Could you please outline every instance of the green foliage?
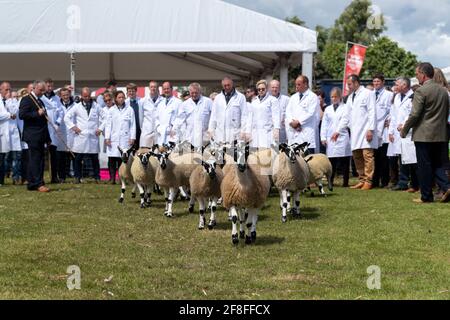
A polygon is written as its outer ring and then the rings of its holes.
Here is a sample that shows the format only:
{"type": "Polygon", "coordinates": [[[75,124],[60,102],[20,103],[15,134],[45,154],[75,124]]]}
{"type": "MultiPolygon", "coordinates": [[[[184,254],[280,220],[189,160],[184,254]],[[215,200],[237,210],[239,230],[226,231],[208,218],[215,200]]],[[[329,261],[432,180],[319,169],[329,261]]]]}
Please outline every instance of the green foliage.
{"type": "Polygon", "coordinates": [[[302,20],[296,15],[292,17],[288,17],[284,20],[286,21],[300,26],[304,27],[306,26],[306,22],[302,20]]]}
{"type": "Polygon", "coordinates": [[[414,77],[415,69],[418,63],[416,56],[410,52],[398,46],[398,44],[387,37],[382,37],[367,49],[367,56],[361,74],[365,77],[371,77],[374,73],[381,72],[388,78],[394,78],[400,76],[414,77]]]}

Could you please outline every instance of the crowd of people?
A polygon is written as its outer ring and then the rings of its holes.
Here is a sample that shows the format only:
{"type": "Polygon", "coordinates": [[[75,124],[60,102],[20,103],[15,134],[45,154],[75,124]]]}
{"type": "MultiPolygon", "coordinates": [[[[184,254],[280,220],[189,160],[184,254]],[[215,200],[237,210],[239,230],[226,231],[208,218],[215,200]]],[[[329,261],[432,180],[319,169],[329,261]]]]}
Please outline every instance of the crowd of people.
{"type": "Polygon", "coordinates": [[[242,93],[237,90],[232,79],[226,76],[222,81],[222,91],[205,97],[200,83],[192,83],[180,99],[174,96],[171,82],[163,82],[161,93],[159,82],[149,82],[149,95],[143,98],[137,97],[137,85],[129,83],[125,92],[118,90],[116,82],[108,82],[106,91],[97,97],[93,96],[89,88],[83,88],[79,96],[75,96],[71,87],[67,86],[55,91],[53,80],[36,81],[25,88],[13,93],[8,82],[0,84],[0,185],[5,184],[5,176],[10,172],[12,184],[26,184],[29,190],[50,192],[43,179],[45,149],[49,151],[51,183],[65,183],[69,168],[73,168],[75,183],[81,183],[83,176],[83,165],[88,159],[92,164],[95,180],[100,181],[99,152],[106,152],[109,159],[108,164],[111,183],[115,183],[116,173],[121,163],[121,150],[188,141],[195,149],[204,146],[212,139],[218,143],[231,144],[238,140],[248,141],[251,148],[266,149],[282,144],[309,143],[309,153],[326,153],[333,165],[333,179],[338,171],[343,173],[343,187],[349,187],[350,169],[353,163],[360,181],[350,188],[365,190],[389,187],[394,191],[421,192],[422,197],[416,202],[433,202],[436,196],[432,190],[434,182],[438,187],[439,197],[446,203],[450,198],[450,187],[446,169],[448,170],[449,90],[443,73],[428,63],[422,63],[417,68],[416,75],[421,85],[412,88],[410,78],[400,76],[392,89],[386,88],[383,74],[374,74],[371,88],[363,87],[358,75],[350,75],[347,82],[350,94],[344,97],[340,88],[334,88],[330,93],[331,105],[326,106],[323,92],[311,91],[310,80],[302,74],[295,81],[296,93],[290,97],[281,94],[280,82],[262,80],[242,93]],[[99,144],[103,134],[104,146],[99,144]]]}

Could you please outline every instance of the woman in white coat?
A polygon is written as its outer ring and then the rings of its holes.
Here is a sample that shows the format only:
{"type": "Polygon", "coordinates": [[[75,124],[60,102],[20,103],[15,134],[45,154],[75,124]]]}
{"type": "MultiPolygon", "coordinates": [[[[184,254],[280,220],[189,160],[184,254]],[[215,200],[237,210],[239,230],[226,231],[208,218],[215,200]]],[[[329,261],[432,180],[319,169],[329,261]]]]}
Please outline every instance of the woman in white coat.
{"type": "Polygon", "coordinates": [[[251,132],[250,139],[250,147],[261,149],[269,149],[275,142],[278,146],[281,123],[280,118],[281,114],[278,100],[267,92],[267,83],[265,80],[261,80],[256,84],[258,95],[249,106],[247,122],[249,122],[246,129],[251,132]]]}
{"type": "MultiPolygon", "coordinates": [[[[107,153],[109,160],[108,165],[110,176],[110,183],[115,184],[115,179],[117,171],[121,164],[121,155],[119,149],[127,150],[134,145],[136,138],[136,123],[134,110],[130,105],[125,103],[126,98],[124,92],[118,91],[115,95],[115,105],[109,109],[107,123],[105,129],[105,143],[107,147],[107,153]]],[[[104,97],[106,102],[107,97],[104,97]]]]}
{"type": "Polygon", "coordinates": [[[0,186],[4,184],[5,169],[4,167],[6,154],[10,151],[9,130],[9,122],[11,118],[11,114],[7,110],[3,102],[0,98],[0,186]]]}
{"type": "Polygon", "coordinates": [[[348,131],[343,133],[336,141],[332,141],[332,136],[338,129],[339,124],[346,110],[346,106],[342,101],[342,94],[340,88],[334,88],[330,95],[332,104],[326,108],[322,119],[321,132],[321,144],[326,147],[326,153],[332,163],[333,171],[331,179],[333,184],[338,168],[341,168],[343,173],[343,187],[349,187],[349,175],[350,163],[352,154],[350,142],[350,136],[348,131]]]}

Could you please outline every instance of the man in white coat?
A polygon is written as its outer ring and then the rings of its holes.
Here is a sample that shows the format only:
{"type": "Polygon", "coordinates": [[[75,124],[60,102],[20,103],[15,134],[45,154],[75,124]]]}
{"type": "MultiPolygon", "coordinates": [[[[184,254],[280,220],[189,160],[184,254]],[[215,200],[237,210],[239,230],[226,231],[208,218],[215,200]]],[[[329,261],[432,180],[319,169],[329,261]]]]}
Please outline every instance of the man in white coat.
{"type": "Polygon", "coordinates": [[[256,85],[258,94],[249,107],[248,114],[249,127],[251,131],[250,140],[251,142],[250,147],[260,149],[270,149],[275,143],[278,148],[281,127],[279,103],[277,99],[270,94],[267,89],[267,83],[265,80],[261,80],[256,85]]]}
{"type": "Polygon", "coordinates": [[[75,174],[75,183],[77,184],[81,183],[82,173],[82,163],[83,159],[90,159],[93,165],[94,177],[97,183],[100,181],[100,173],[99,154],[100,150],[99,141],[99,137],[102,133],[105,124],[100,120],[104,118],[104,111],[96,102],[91,99],[91,90],[88,88],[83,88],[81,94],[81,101],[71,108],[66,114],[64,119],[67,127],[75,133],[73,149],[72,151],[75,153],[74,168],[75,174]]]}
{"type": "Polygon", "coordinates": [[[289,146],[298,143],[298,144],[309,143],[308,153],[315,153],[316,147],[316,137],[318,136],[320,108],[320,102],[318,97],[309,88],[309,81],[308,77],[301,75],[295,81],[297,93],[290,98],[286,111],[286,119],[285,124],[289,146]]]}
{"type": "Polygon", "coordinates": [[[162,88],[164,96],[162,100],[159,104],[157,109],[156,128],[158,135],[158,144],[161,146],[169,143],[170,142],[178,142],[177,134],[176,130],[179,129],[174,127],[174,122],[178,114],[179,108],[182,102],[177,98],[173,96],[173,87],[170,82],[164,82],[162,88]]]}
{"type": "Polygon", "coordinates": [[[376,74],[373,78],[373,83],[374,89],[373,94],[375,95],[377,119],[377,127],[379,147],[375,152],[375,170],[373,180],[373,187],[375,188],[379,187],[384,188],[388,186],[390,179],[389,160],[387,154],[389,143],[389,131],[390,113],[393,97],[393,93],[385,89],[385,79],[383,74],[376,74]]]}
{"type": "MultiPolygon", "coordinates": [[[[3,82],[0,86],[0,98],[6,111],[10,114],[9,125],[4,125],[9,127],[9,151],[7,155],[12,173],[12,178],[13,184],[19,184],[22,175],[21,168],[21,139],[18,124],[19,119],[18,118],[19,106],[18,101],[11,98],[11,87],[9,82],[3,82]]],[[[0,176],[0,180],[4,180],[1,178],[0,176]]]]}
{"type": "Polygon", "coordinates": [[[140,147],[145,147],[150,148],[154,146],[157,142],[156,120],[158,107],[161,102],[162,102],[163,98],[159,93],[159,84],[155,81],[150,81],[149,86],[150,94],[143,99],[140,100],[140,109],[141,114],[139,118],[141,122],[141,128],[140,147]]]}
{"type": "Polygon", "coordinates": [[[133,109],[135,116],[136,131],[135,148],[138,149],[140,145],[141,128],[142,122],[141,118],[143,115],[142,109],[141,111],[142,106],[140,103],[140,99],[137,95],[137,92],[138,88],[136,84],[132,83],[131,83],[127,85],[127,95],[126,104],[130,106],[133,109]]]}
{"type": "MultiPolygon", "coordinates": [[[[403,190],[412,193],[419,191],[419,183],[417,173],[417,163],[416,150],[412,141],[412,128],[405,139],[401,139],[400,133],[405,123],[408,119],[411,113],[413,105],[412,103],[414,96],[413,90],[411,90],[411,83],[410,78],[402,77],[397,80],[396,84],[399,90],[399,94],[395,98],[394,105],[398,110],[396,117],[391,121],[394,121],[393,125],[398,134],[398,136],[400,147],[400,168],[398,184],[391,189],[394,191],[398,191],[403,190]]],[[[390,138],[395,139],[394,135],[390,138]]]]}
{"type": "Polygon", "coordinates": [[[8,112],[4,104],[3,97],[0,100],[0,186],[5,184],[4,177],[5,179],[5,159],[8,152],[10,152],[10,143],[9,138],[10,140],[9,129],[9,122],[14,115],[8,112]]]}
{"type": "MultiPolygon", "coordinates": [[[[121,155],[119,149],[127,150],[135,144],[136,134],[136,120],[134,111],[130,104],[126,104],[125,99],[125,94],[119,90],[115,95],[115,105],[108,111],[107,123],[105,127],[105,143],[107,147],[107,154],[109,158],[108,164],[111,184],[116,184],[115,179],[117,171],[121,164],[121,155]]],[[[108,97],[104,96],[105,104],[107,102],[108,97]]]]}
{"type": "Polygon", "coordinates": [[[174,123],[174,127],[181,128],[182,136],[179,138],[183,141],[187,141],[196,148],[200,148],[206,145],[208,141],[207,132],[212,110],[212,100],[202,95],[202,89],[200,83],[191,83],[189,87],[190,98],[183,103],[180,107],[177,118],[174,123]]]}
{"type": "Polygon", "coordinates": [[[245,139],[246,125],[247,125],[244,114],[247,107],[246,97],[235,89],[233,80],[229,77],[225,77],[222,81],[223,90],[215,99],[213,104],[211,117],[208,130],[211,138],[212,138],[218,143],[233,145],[234,141],[245,139]]]}
{"type": "Polygon", "coordinates": [[[351,136],[351,144],[353,156],[358,173],[360,182],[351,188],[354,189],[368,190],[372,189],[372,182],[374,171],[374,152],[378,147],[378,139],[376,117],[375,96],[373,92],[361,86],[359,76],[355,75],[348,76],[348,88],[351,93],[348,98],[346,106],[346,112],[341,120],[337,131],[333,135],[331,140],[335,142],[338,140],[339,136],[345,134],[350,128],[351,136]]]}
{"type": "Polygon", "coordinates": [[[333,88],[330,94],[332,104],[326,108],[323,116],[321,128],[321,142],[326,148],[326,153],[332,163],[333,171],[331,179],[333,183],[338,169],[340,167],[343,173],[343,187],[349,187],[349,173],[352,151],[351,153],[350,136],[348,131],[344,132],[339,137],[337,141],[333,141],[332,138],[333,134],[338,130],[339,124],[345,113],[347,107],[342,101],[342,96],[341,89],[337,88],[333,88]]]}
{"type": "Polygon", "coordinates": [[[59,164],[58,171],[58,176],[60,180],[60,183],[65,183],[66,177],[68,173],[70,173],[71,164],[73,160],[70,153],[72,150],[74,143],[73,143],[75,134],[72,130],[68,130],[68,129],[64,120],[65,115],[75,104],[73,97],[71,95],[71,90],[68,88],[63,88],[60,90],[59,109],[59,114],[58,119],[63,119],[59,124],[58,131],[59,129],[59,143],[57,151],[58,163],[59,164]]]}
{"type": "Polygon", "coordinates": [[[278,80],[272,80],[269,85],[271,95],[277,99],[279,103],[280,117],[280,134],[279,143],[281,144],[286,143],[288,142],[286,129],[285,122],[286,124],[286,110],[289,103],[289,97],[281,94],[280,83],[278,80]]]}

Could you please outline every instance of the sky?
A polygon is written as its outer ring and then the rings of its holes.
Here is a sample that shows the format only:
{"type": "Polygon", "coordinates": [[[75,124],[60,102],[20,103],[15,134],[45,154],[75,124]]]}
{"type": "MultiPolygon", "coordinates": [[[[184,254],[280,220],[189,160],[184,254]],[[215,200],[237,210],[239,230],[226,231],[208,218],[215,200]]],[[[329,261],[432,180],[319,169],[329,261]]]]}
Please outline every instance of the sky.
{"type": "MultiPolygon", "coordinates": [[[[417,55],[419,60],[430,62],[436,67],[443,68],[450,66],[450,0],[372,0],[375,12],[380,12],[384,15],[388,29],[383,34],[398,42],[400,46],[417,55]]],[[[301,19],[305,21],[308,28],[314,29],[317,24],[327,27],[333,26],[334,22],[351,2],[351,0],[223,0],[230,3],[282,19],[296,15],[301,19]]]]}

